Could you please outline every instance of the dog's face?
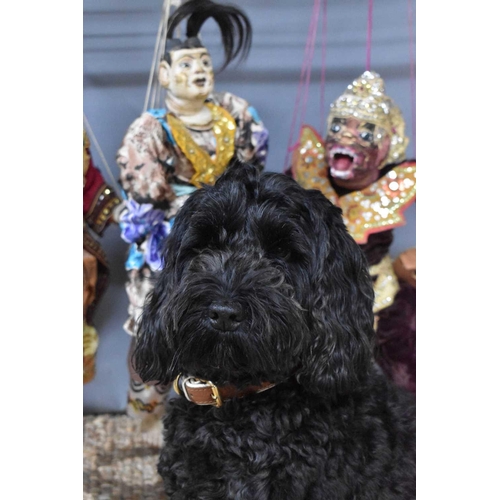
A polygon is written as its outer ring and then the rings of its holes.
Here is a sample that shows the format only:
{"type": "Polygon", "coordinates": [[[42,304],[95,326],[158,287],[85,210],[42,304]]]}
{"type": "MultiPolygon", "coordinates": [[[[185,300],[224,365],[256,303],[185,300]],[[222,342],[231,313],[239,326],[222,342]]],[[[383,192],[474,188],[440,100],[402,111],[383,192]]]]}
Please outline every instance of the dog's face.
{"type": "Polygon", "coordinates": [[[182,372],[219,384],[232,383],[240,385],[265,381],[280,382],[292,376],[315,392],[346,392],[364,375],[371,358],[373,291],[364,256],[345,228],[339,211],[320,192],[302,189],[296,182],[282,174],[260,173],[252,166],[236,162],[213,186],[200,189],[189,198],[178,214],[165,248],[165,265],[145,306],[139,330],[135,364],[144,381],[156,380],[166,384],[182,372]]]}

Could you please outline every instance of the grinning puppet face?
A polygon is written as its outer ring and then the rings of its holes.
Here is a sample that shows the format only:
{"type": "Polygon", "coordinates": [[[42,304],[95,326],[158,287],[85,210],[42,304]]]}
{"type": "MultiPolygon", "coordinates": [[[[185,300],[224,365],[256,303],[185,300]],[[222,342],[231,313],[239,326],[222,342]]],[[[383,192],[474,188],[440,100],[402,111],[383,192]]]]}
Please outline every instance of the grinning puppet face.
{"type": "Polygon", "coordinates": [[[374,123],[352,117],[333,117],[330,123],[325,145],[326,147],[330,176],[340,186],[353,189],[364,189],[378,178],[378,171],[388,155],[390,144],[390,136],[385,129],[374,123]]]}

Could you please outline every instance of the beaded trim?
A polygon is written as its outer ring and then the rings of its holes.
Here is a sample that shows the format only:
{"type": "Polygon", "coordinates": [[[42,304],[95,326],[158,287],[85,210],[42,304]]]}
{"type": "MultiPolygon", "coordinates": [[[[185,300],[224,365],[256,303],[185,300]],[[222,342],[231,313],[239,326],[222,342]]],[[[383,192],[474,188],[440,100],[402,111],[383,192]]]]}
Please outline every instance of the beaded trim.
{"type": "Polygon", "coordinates": [[[208,153],[197,144],[192,137],[183,122],[171,113],[167,113],[167,120],[174,138],[177,144],[194,168],[195,172],[190,181],[194,185],[199,188],[203,184],[214,184],[215,180],[222,174],[234,154],[234,142],[236,127],[235,119],[223,108],[212,103],[205,103],[212,113],[213,121],[213,126],[212,130],[216,140],[216,156],[214,160],[210,157],[208,153]]]}
{"type": "Polygon", "coordinates": [[[396,295],[400,288],[398,280],[393,267],[392,261],[389,255],[386,255],[378,264],[370,266],[369,271],[371,276],[376,278],[374,285],[375,298],[374,299],[373,312],[376,313],[393,304],[396,295]]]}

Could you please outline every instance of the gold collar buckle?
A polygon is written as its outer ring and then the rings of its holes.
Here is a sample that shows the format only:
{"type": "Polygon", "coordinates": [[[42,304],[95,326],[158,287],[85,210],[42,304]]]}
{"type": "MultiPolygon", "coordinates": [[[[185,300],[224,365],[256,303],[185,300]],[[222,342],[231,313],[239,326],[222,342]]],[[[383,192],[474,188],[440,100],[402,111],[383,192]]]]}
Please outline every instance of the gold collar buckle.
{"type": "Polygon", "coordinates": [[[212,392],[212,397],[215,401],[216,407],[221,407],[223,403],[218,389],[217,386],[210,381],[202,381],[209,385],[210,385],[212,392]]]}
{"type": "MultiPolygon", "coordinates": [[[[200,404],[195,401],[191,398],[190,394],[186,387],[186,383],[191,383],[191,387],[196,386],[196,389],[210,388],[211,392],[211,397],[214,401],[216,407],[221,407],[223,403],[218,387],[213,383],[211,381],[205,380],[190,376],[182,376],[179,374],[174,381],[173,386],[174,391],[179,395],[183,395],[188,401],[200,404]]],[[[208,403],[202,403],[205,404],[210,404],[208,403]]]]}

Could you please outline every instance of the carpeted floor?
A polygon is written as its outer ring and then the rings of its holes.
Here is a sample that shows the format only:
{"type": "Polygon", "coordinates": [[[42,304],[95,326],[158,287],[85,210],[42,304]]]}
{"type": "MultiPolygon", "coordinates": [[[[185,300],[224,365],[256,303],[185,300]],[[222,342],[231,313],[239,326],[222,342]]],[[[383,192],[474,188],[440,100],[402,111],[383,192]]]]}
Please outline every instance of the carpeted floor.
{"type": "Polygon", "coordinates": [[[83,416],[83,435],[84,439],[83,448],[83,500],[166,500],[167,497],[163,491],[163,484],[156,469],[161,443],[161,428],[159,424],[147,432],[141,432],[138,421],[124,415],[83,416]]]}

